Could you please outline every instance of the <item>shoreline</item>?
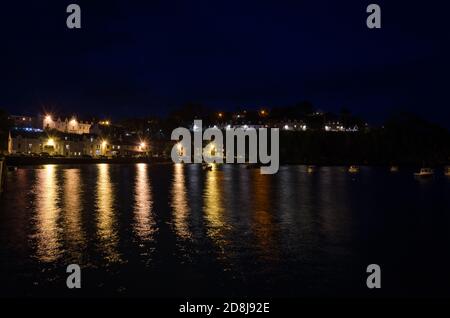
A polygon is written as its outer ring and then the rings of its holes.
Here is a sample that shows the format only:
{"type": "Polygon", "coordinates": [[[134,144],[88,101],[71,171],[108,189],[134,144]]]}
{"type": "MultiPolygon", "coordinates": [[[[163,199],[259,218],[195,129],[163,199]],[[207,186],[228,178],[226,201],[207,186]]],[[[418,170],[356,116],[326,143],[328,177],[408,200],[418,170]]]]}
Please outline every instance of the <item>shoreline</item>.
{"type": "MultiPolygon", "coordinates": [[[[169,158],[88,158],[55,158],[49,157],[45,158],[39,157],[6,157],[3,159],[7,166],[18,167],[57,164],[57,165],[100,164],[104,163],[111,164],[135,164],[139,163],[156,164],[170,164],[174,162],[169,158]]],[[[327,161],[318,162],[316,163],[296,161],[281,161],[279,166],[310,165],[319,167],[324,166],[349,166],[354,165],[364,167],[364,166],[373,167],[388,167],[392,166],[411,167],[424,167],[423,163],[406,162],[402,163],[392,163],[392,164],[372,162],[348,162],[327,160],[327,161]]],[[[436,168],[446,167],[450,164],[439,163],[437,164],[430,164],[429,167],[436,168]]],[[[249,163],[237,164],[239,163],[233,163],[237,165],[244,165],[249,163]]],[[[187,165],[192,164],[196,164],[194,163],[187,163],[187,165]]]]}
{"type": "Polygon", "coordinates": [[[65,165],[88,164],[99,164],[103,163],[116,164],[125,164],[148,163],[170,163],[171,160],[156,158],[115,158],[111,159],[103,158],[56,158],[26,157],[6,157],[5,160],[7,166],[28,166],[41,165],[56,164],[65,165]]]}

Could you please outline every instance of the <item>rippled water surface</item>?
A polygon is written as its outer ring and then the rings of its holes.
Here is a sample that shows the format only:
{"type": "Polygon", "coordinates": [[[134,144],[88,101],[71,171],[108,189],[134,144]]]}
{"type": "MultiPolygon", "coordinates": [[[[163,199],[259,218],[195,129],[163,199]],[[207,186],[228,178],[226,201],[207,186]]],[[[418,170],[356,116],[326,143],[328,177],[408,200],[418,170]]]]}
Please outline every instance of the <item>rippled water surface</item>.
{"type": "Polygon", "coordinates": [[[416,180],[408,169],[392,175],[384,168],[363,167],[358,175],[349,175],[344,167],[320,167],[315,174],[308,174],[305,166],[283,166],[275,176],[261,175],[258,169],[250,170],[237,166],[224,165],[207,172],[197,165],[116,165],[101,164],[97,165],[64,166],[52,165],[23,168],[8,173],[8,190],[0,200],[0,296],[42,296],[51,295],[72,296],[189,296],[251,295],[290,296],[357,296],[370,294],[366,287],[366,267],[373,262],[382,266],[382,295],[404,296],[411,295],[450,295],[449,252],[450,244],[450,179],[440,174],[430,180],[416,180]],[[78,263],[82,269],[82,290],[66,289],[66,265],[78,263]]]}

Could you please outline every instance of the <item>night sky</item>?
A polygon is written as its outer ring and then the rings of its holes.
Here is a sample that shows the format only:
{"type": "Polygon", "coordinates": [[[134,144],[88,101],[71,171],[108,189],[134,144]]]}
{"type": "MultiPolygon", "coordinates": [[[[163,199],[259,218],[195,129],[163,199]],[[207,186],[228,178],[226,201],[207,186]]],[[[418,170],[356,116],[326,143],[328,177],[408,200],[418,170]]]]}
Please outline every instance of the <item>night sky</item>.
{"type": "Polygon", "coordinates": [[[45,110],[62,113],[103,116],[112,118],[153,115],[163,115],[187,102],[198,102],[222,110],[268,107],[308,100],[321,110],[337,111],[344,105],[374,124],[399,109],[412,111],[449,127],[449,41],[448,10],[443,1],[363,1],[244,1],[79,1],[17,1],[1,2],[0,9],[0,107],[14,114],[36,114],[45,110]],[[382,6],[382,30],[369,30],[366,26],[366,6],[373,2],[382,6]],[[66,26],[66,6],[71,3],[80,4],[82,12],[82,30],[69,30],[66,26]]]}

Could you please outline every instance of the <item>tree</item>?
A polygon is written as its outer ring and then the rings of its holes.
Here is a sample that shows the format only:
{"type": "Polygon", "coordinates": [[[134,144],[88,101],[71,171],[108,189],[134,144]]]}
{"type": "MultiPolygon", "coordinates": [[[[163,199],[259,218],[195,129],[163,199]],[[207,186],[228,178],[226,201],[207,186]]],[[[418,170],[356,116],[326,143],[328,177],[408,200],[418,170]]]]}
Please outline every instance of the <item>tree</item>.
{"type": "Polygon", "coordinates": [[[0,109],[0,131],[7,132],[11,128],[11,124],[10,123],[8,113],[7,115],[6,111],[0,109]]]}
{"type": "Polygon", "coordinates": [[[296,112],[298,116],[303,117],[310,115],[313,113],[314,113],[315,109],[312,103],[308,101],[303,101],[297,104],[296,105],[296,112]]]}

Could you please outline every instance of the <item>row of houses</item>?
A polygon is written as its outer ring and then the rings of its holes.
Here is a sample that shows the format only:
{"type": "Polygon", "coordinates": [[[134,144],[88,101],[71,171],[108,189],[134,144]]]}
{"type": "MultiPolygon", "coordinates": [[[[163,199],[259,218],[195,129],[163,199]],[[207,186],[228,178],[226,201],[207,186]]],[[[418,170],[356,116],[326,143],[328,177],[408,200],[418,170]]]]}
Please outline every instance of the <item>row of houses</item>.
{"type": "Polygon", "coordinates": [[[24,129],[31,131],[58,130],[57,131],[70,134],[98,134],[101,132],[100,127],[103,123],[101,122],[94,123],[94,122],[78,120],[78,119],[74,117],[61,119],[60,117],[54,118],[50,115],[26,116],[10,115],[9,117],[12,127],[24,129]]]}
{"type": "MultiPolygon", "coordinates": [[[[286,120],[281,122],[271,122],[267,124],[263,124],[259,123],[258,124],[250,123],[232,123],[226,122],[213,125],[209,125],[206,127],[202,127],[202,130],[210,127],[218,128],[222,130],[226,130],[234,128],[242,128],[245,130],[250,128],[254,129],[265,128],[277,128],[281,130],[288,131],[299,131],[316,130],[318,129],[313,129],[304,122],[300,120],[286,120]]],[[[328,121],[323,127],[324,132],[358,132],[360,128],[358,125],[349,126],[345,126],[341,122],[337,121],[328,121]]],[[[194,124],[190,126],[191,131],[199,131],[200,127],[196,127],[198,126],[194,124]]]]}
{"type": "Polygon", "coordinates": [[[15,155],[41,155],[75,157],[87,156],[96,157],[131,157],[148,156],[150,152],[149,143],[134,136],[130,136],[130,138],[120,138],[111,140],[92,134],[74,134],[62,133],[57,131],[33,132],[21,130],[12,130],[10,137],[10,146],[9,153],[15,155]]]}

